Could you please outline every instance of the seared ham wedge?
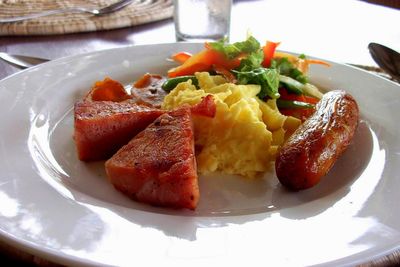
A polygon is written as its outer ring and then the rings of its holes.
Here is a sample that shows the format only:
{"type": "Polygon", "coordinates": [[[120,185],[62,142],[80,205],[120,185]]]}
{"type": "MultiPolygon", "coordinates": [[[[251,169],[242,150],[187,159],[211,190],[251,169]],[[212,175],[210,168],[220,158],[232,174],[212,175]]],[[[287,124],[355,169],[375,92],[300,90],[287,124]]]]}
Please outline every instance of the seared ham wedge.
{"type": "Polygon", "coordinates": [[[199,193],[197,172],[194,148],[194,142],[193,127],[190,107],[185,106],[179,109],[163,114],[144,130],[133,138],[128,144],[124,146],[110,159],[105,164],[107,174],[109,179],[116,189],[136,200],[158,206],[164,206],[176,208],[180,208],[195,209],[199,199],[199,193]]]}
{"type": "Polygon", "coordinates": [[[133,137],[144,129],[157,118],[166,111],[138,105],[128,100],[123,102],[101,101],[78,101],[74,107],[74,138],[76,145],[79,159],[83,161],[103,160],[109,158],[124,145],[128,143],[133,137]]]}

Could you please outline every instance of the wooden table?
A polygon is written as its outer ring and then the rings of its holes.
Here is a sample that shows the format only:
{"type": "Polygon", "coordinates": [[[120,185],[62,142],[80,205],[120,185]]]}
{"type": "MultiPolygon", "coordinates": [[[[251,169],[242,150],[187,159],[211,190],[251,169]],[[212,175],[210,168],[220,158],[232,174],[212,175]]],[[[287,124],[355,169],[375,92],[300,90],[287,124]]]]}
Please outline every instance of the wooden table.
{"type": "MultiPolygon", "coordinates": [[[[367,47],[369,42],[380,42],[400,52],[400,10],[376,5],[356,0],[313,0],[295,1],[273,0],[258,1],[254,0],[243,1],[236,0],[233,6],[231,28],[231,41],[243,40],[249,30],[258,40],[266,40],[281,41],[280,49],[302,53],[338,62],[376,66],[369,54],[367,47]]],[[[14,36],[0,37],[0,52],[30,55],[52,59],[99,50],[132,45],[175,42],[175,33],[172,19],[129,28],[106,31],[53,36],[14,36]]],[[[399,263],[398,252],[363,266],[389,266],[394,263],[399,263]]],[[[18,69],[4,63],[0,61],[0,79],[18,72],[18,69]]],[[[15,253],[30,261],[35,261],[41,265],[51,266],[53,264],[35,257],[15,253]]],[[[2,245],[3,256],[11,253],[14,249],[2,245]]]]}

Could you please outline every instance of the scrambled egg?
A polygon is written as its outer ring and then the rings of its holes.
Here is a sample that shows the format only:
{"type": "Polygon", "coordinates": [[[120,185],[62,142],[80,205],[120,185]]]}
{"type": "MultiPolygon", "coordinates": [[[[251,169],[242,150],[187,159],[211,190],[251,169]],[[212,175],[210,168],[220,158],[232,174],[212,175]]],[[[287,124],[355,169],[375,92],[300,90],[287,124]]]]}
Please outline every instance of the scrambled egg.
{"type": "Polygon", "coordinates": [[[207,72],[196,73],[200,89],[196,88],[190,81],[179,83],[164,99],[162,109],[171,110],[186,103],[192,105],[198,104],[205,95],[212,94],[217,107],[216,116],[212,118],[194,116],[195,140],[197,151],[197,157],[198,172],[203,173],[221,171],[225,173],[242,175],[246,177],[253,177],[269,169],[280,144],[300,125],[300,121],[292,117],[286,117],[279,112],[274,99],[266,102],[259,100],[256,96],[260,90],[260,85],[236,85],[228,82],[221,76],[210,76],[207,72]]]}

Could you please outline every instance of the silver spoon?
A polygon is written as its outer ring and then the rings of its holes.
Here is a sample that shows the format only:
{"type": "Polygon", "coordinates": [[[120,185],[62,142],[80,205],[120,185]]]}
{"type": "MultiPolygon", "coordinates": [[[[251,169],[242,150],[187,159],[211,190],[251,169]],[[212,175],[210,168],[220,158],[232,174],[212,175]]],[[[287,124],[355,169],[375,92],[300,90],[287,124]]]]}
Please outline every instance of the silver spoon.
{"type": "Polygon", "coordinates": [[[380,44],[376,43],[370,43],[368,46],[370,53],[372,57],[379,66],[396,80],[400,83],[400,53],[392,49],[380,44]]]}
{"type": "Polygon", "coordinates": [[[7,23],[20,21],[37,18],[56,14],[65,13],[89,13],[93,15],[98,16],[111,13],[120,10],[135,0],[120,0],[120,1],[105,7],[99,9],[95,9],[82,7],[72,7],[63,9],[43,11],[43,12],[16,17],[0,19],[0,23],[7,23]]]}

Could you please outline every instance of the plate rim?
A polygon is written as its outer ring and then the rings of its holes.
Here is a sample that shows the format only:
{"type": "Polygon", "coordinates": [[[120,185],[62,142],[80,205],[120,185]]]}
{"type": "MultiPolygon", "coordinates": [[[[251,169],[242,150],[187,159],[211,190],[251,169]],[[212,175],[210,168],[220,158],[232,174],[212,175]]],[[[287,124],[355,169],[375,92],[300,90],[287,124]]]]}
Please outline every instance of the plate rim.
{"type": "MultiPolygon", "coordinates": [[[[4,231],[0,224],[0,239],[8,243],[12,243],[13,247],[19,248],[25,251],[52,261],[56,260],[61,263],[75,264],[77,263],[85,265],[96,265],[100,263],[86,260],[76,256],[67,254],[39,246],[21,238],[17,238],[9,233],[4,231]]],[[[136,45],[132,45],[90,52],[79,55],[73,55],[56,59],[33,67],[35,69],[50,67],[54,64],[69,61],[73,61],[82,56],[94,55],[108,53],[111,51],[120,51],[134,49],[139,49],[144,47],[163,46],[173,46],[177,44],[183,45],[184,44],[195,45],[195,46],[203,44],[201,43],[178,43],[173,42],[169,43],[136,45]]],[[[338,66],[352,69],[375,77],[385,82],[397,86],[400,90],[400,85],[392,81],[386,79],[380,76],[347,64],[334,62],[332,61],[324,60],[338,66]]],[[[16,79],[20,76],[25,75],[31,69],[27,69],[8,76],[0,80],[0,94],[1,92],[1,85],[9,80],[16,79]]],[[[369,260],[373,260],[392,252],[400,248],[400,244],[396,247],[388,248],[388,250],[383,251],[379,254],[373,255],[370,256],[369,260]]],[[[366,261],[354,259],[353,263],[362,263],[366,261]]],[[[336,260],[339,261],[345,259],[345,258],[336,260]]],[[[334,262],[327,262],[328,265],[334,262]]],[[[347,262],[343,263],[347,265],[347,262]]],[[[351,255],[347,257],[354,256],[351,255]]]]}

